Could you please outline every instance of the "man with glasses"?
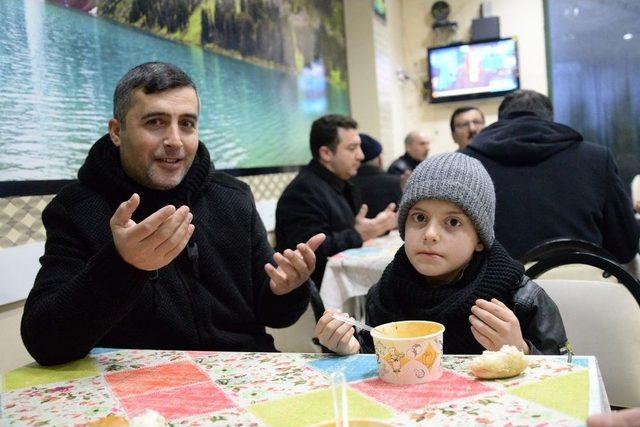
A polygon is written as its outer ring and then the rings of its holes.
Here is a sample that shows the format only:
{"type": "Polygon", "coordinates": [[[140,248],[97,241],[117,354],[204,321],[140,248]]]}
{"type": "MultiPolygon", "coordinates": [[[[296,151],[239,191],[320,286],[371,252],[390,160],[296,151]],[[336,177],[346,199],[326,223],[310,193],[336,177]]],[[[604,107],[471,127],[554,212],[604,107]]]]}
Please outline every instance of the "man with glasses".
{"type": "Polygon", "coordinates": [[[456,109],[453,113],[450,120],[450,126],[453,138],[460,150],[464,149],[471,143],[473,139],[485,126],[485,119],[483,114],[478,108],[466,106],[456,109]]]}

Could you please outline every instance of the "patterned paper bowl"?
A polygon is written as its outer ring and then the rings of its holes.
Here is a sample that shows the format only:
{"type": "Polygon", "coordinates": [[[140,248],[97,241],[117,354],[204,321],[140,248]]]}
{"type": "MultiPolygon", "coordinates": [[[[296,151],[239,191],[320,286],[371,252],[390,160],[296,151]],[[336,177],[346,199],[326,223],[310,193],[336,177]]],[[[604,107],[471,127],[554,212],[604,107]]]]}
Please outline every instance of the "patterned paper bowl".
{"type": "Polygon", "coordinates": [[[394,384],[419,384],[438,379],[442,375],[441,364],[443,341],[444,325],[436,322],[426,321],[401,321],[380,325],[374,328],[371,333],[374,342],[376,357],[379,369],[379,377],[384,381],[394,384]]]}

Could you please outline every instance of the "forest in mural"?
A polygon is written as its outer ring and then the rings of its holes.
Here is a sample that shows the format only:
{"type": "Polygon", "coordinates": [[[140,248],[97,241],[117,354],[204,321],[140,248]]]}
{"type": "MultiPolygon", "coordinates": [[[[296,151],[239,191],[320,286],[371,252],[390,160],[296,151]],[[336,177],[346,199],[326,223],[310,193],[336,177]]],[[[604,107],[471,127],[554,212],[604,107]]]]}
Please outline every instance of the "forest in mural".
{"type": "Polygon", "coordinates": [[[181,42],[197,44],[209,50],[234,56],[292,72],[301,72],[305,66],[321,59],[332,83],[346,85],[346,64],[342,0],[128,0],[74,1],[57,0],[58,3],[74,7],[145,30],[157,35],[181,42]]]}

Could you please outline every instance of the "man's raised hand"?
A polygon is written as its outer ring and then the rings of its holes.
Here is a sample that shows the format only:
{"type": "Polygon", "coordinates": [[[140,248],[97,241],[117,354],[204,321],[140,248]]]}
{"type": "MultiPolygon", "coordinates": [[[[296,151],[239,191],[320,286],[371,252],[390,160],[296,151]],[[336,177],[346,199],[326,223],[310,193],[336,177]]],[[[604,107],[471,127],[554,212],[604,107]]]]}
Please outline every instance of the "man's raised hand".
{"type": "Polygon", "coordinates": [[[110,225],[116,249],[120,256],[128,263],[142,270],[151,271],[166,266],[184,249],[193,233],[195,227],[191,223],[193,216],[186,205],[177,209],[171,205],[163,207],[149,216],[139,223],[132,220],[132,215],[141,202],[138,194],[133,194],[130,199],[120,204],[110,221],[110,225]]]}
{"type": "Polygon", "coordinates": [[[385,209],[377,214],[375,218],[370,219],[365,217],[368,211],[368,207],[365,203],[361,206],[360,210],[355,219],[355,229],[360,235],[363,241],[365,241],[382,235],[388,231],[397,227],[397,215],[395,211],[396,205],[395,203],[390,203],[385,209]]]}
{"type": "Polygon", "coordinates": [[[324,241],[326,237],[323,233],[319,233],[310,238],[307,242],[298,244],[296,250],[287,249],[282,253],[276,252],[273,257],[278,267],[277,269],[272,265],[268,263],[264,266],[266,272],[270,278],[270,287],[273,293],[277,295],[283,295],[288,293],[297,288],[308,280],[315,267],[316,257],[314,252],[324,241]]]}

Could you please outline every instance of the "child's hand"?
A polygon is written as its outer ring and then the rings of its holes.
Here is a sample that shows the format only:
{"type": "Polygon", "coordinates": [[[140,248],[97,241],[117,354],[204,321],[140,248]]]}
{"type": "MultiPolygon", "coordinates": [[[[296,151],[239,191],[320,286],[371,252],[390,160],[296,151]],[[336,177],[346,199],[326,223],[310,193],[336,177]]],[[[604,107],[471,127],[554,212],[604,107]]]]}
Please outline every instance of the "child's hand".
{"type": "MultiPolygon", "coordinates": [[[[342,355],[355,354],[360,350],[360,344],[354,335],[355,329],[350,325],[339,320],[333,318],[334,311],[327,309],[318,322],[315,329],[315,333],[321,344],[334,352],[342,355]]],[[[349,316],[345,312],[343,316],[349,316]]]]}
{"type": "Polygon", "coordinates": [[[486,349],[492,351],[499,351],[503,345],[512,345],[524,352],[524,354],[529,354],[528,344],[524,341],[518,320],[514,313],[499,300],[493,298],[490,302],[483,299],[478,299],[475,305],[471,308],[472,314],[469,318],[471,325],[471,331],[476,340],[486,349]]]}

